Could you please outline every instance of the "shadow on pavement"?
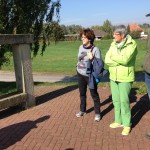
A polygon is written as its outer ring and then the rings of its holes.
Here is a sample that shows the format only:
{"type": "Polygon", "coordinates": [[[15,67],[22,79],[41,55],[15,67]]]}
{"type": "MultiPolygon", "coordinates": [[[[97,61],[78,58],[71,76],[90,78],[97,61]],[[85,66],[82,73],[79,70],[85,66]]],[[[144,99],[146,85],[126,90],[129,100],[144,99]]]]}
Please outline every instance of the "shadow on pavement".
{"type": "Polygon", "coordinates": [[[137,95],[136,97],[137,92],[135,92],[139,89],[137,88],[132,88],[129,96],[130,104],[136,102],[137,100],[137,95]]]}
{"type": "Polygon", "coordinates": [[[43,122],[51,117],[49,116],[44,116],[42,117],[37,119],[33,121],[29,120],[22,122],[11,125],[1,129],[0,132],[0,149],[3,150],[1,149],[6,149],[17,142],[18,141],[19,141],[34,128],[37,128],[37,124],[43,122]]]}
{"type": "Polygon", "coordinates": [[[72,76],[70,77],[71,76],[66,76],[60,81],[65,82],[77,82],[77,75],[72,76]]]}
{"type": "MultiPolygon", "coordinates": [[[[101,106],[103,106],[109,103],[110,103],[108,107],[101,112],[102,117],[103,117],[111,111],[114,107],[113,103],[112,102],[112,96],[111,95],[107,98],[109,99],[107,99],[101,103],[101,106]]],[[[130,99],[130,103],[136,102],[137,97],[136,96],[136,91],[137,89],[136,88],[132,88],[131,91],[129,98],[130,99]]]]}
{"type": "Polygon", "coordinates": [[[131,111],[132,117],[132,128],[134,128],[140,121],[144,115],[145,114],[150,110],[150,103],[148,97],[148,95],[146,94],[144,95],[143,95],[137,103],[133,106],[131,111]]]}
{"type": "MultiPolygon", "coordinates": [[[[112,103],[112,100],[110,95],[109,98],[104,101],[100,104],[100,107],[101,107],[109,103],[111,103],[107,108],[102,111],[101,112],[101,116],[103,117],[113,109],[114,107],[112,103]]],[[[92,107],[85,112],[90,113],[93,111],[94,111],[94,107],[92,107]]],[[[102,108],[100,108],[100,109],[101,109],[102,108]]]]}
{"type": "Polygon", "coordinates": [[[18,113],[22,111],[22,106],[18,105],[18,106],[11,107],[7,109],[3,110],[0,111],[0,119],[2,119],[10,116],[11,115],[18,113]]]}
{"type": "Polygon", "coordinates": [[[59,89],[45,94],[40,96],[36,97],[36,104],[39,105],[46,102],[51,100],[62,95],[77,89],[78,87],[78,85],[71,85],[73,86],[68,86],[64,88],[59,89]]]}
{"type": "Polygon", "coordinates": [[[92,113],[90,112],[94,111],[94,107],[92,107],[85,112],[87,113],[92,113]]]}
{"type": "Polygon", "coordinates": [[[114,108],[112,101],[112,99],[111,95],[107,98],[109,99],[106,99],[103,103],[102,101],[101,106],[103,106],[109,103],[110,103],[108,107],[101,112],[102,117],[103,117],[108,113],[114,108]]]}

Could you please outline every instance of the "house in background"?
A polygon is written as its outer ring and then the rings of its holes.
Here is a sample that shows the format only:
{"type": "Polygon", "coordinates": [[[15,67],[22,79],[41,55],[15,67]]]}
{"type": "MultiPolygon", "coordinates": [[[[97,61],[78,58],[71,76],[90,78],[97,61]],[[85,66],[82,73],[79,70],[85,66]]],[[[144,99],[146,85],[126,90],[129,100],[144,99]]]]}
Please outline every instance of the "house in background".
{"type": "Polygon", "coordinates": [[[148,36],[147,33],[145,33],[142,27],[139,26],[141,25],[135,24],[129,24],[129,28],[131,33],[136,32],[140,32],[140,35],[141,39],[147,39],[148,36]]]}
{"type": "Polygon", "coordinates": [[[95,40],[100,40],[104,37],[107,36],[107,33],[101,30],[93,30],[95,35],[95,40]]]}
{"type": "MultiPolygon", "coordinates": [[[[104,37],[108,35],[107,33],[101,30],[93,30],[95,35],[95,40],[100,40],[104,37]]],[[[66,34],[68,35],[64,35],[66,41],[71,41],[80,40],[80,34],[66,34]]]]}
{"type": "Polygon", "coordinates": [[[147,39],[148,38],[148,34],[143,31],[143,33],[142,31],[140,37],[141,35],[141,39],[147,39]]]}
{"type": "Polygon", "coordinates": [[[137,24],[129,24],[130,33],[131,32],[137,32],[138,31],[139,32],[143,32],[143,29],[137,24]]]}
{"type": "Polygon", "coordinates": [[[80,35],[78,34],[68,34],[63,36],[66,38],[63,40],[68,41],[75,41],[80,39],[80,35]]]}

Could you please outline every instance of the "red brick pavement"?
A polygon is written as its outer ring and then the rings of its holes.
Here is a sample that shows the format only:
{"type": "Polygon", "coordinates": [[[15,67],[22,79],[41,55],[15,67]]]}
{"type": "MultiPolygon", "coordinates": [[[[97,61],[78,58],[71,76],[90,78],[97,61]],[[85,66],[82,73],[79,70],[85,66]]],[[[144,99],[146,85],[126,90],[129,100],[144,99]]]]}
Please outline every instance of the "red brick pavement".
{"type": "Polygon", "coordinates": [[[150,130],[150,113],[148,105],[148,101],[146,96],[139,95],[132,91],[131,98],[132,115],[133,127],[131,132],[129,136],[122,136],[121,133],[122,129],[110,129],[108,124],[112,123],[114,114],[113,113],[113,106],[111,101],[110,90],[108,86],[99,87],[99,92],[101,100],[101,109],[103,117],[100,122],[94,122],[94,117],[93,102],[90,96],[88,90],[87,109],[88,114],[80,118],[76,118],[75,114],[79,109],[79,95],[78,91],[77,86],[35,86],[35,94],[37,101],[37,106],[27,110],[15,113],[14,110],[0,112],[0,150],[4,149],[13,150],[150,150],[150,140],[145,138],[145,134],[150,130]]]}

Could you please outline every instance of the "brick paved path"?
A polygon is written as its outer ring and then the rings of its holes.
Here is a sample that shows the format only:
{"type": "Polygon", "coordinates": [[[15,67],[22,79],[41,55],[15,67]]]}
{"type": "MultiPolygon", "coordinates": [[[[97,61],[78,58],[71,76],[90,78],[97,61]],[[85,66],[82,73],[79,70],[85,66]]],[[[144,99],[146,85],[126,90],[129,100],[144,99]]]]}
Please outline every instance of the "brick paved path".
{"type": "Polygon", "coordinates": [[[132,130],[129,136],[122,136],[121,133],[122,129],[110,129],[108,124],[112,123],[114,114],[113,113],[113,106],[111,101],[110,90],[109,88],[104,86],[99,88],[99,90],[101,101],[101,109],[103,117],[100,122],[94,122],[93,100],[92,101],[88,90],[87,109],[88,114],[83,117],[79,118],[75,118],[75,114],[79,109],[79,95],[78,91],[77,86],[48,86],[46,87],[42,86],[38,86],[34,88],[37,101],[37,106],[33,108],[20,112],[16,113],[16,108],[15,110],[7,111],[0,112],[0,150],[4,149],[13,150],[150,150],[150,140],[145,138],[145,133],[150,131],[150,114],[147,97],[141,95],[136,94],[133,89],[131,97],[132,116],[133,126],[132,130]]]}

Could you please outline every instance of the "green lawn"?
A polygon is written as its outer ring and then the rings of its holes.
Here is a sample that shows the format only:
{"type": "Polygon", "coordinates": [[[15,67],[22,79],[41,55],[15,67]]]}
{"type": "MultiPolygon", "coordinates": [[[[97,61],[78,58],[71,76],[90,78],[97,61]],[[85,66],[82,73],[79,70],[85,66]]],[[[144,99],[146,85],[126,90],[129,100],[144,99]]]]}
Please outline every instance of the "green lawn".
{"type": "Polygon", "coordinates": [[[5,97],[3,96],[6,94],[17,92],[16,85],[16,83],[14,82],[0,82],[0,88],[1,86],[0,91],[0,99],[5,97]]]}
{"type": "MultiPolygon", "coordinates": [[[[44,53],[44,54],[42,57],[40,54],[36,57],[32,59],[32,63],[33,71],[36,72],[44,72],[56,74],[60,74],[75,75],[76,73],[76,69],[77,57],[78,49],[81,44],[81,41],[71,42],[66,42],[59,42],[55,45],[54,43],[51,43],[51,45],[49,45],[44,53]]],[[[137,41],[138,49],[138,53],[136,61],[136,71],[142,71],[141,65],[143,60],[143,58],[146,52],[147,42],[146,40],[135,40],[137,41]]],[[[95,45],[100,48],[102,53],[102,57],[104,58],[106,53],[109,48],[110,44],[113,41],[111,40],[103,40],[99,41],[95,41],[95,45]]],[[[6,94],[8,93],[15,92],[16,90],[15,86],[16,87],[15,83],[6,83],[0,82],[0,86],[3,87],[0,91],[0,95],[6,94]]],[[[137,87],[138,91],[138,93],[146,93],[146,89],[145,84],[140,82],[141,83],[134,83],[134,86],[137,87]]],[[[13,60],[12,57],[9,65],[4,65],[2,68],[2,70],[8,70],[6,71],[12,70],[14,69],[13,64],[13,60]]],[[[106,68],[108,67],[106,66],[105,66],[106,68]]],[[[46,83],[43,84],[46,85],[46,83]]],[[[73,84],[75,84],[77,83],[73,83],[73,84]]],[[[49,84],[47,85],[52,85],[50,84],[49,84]]],[[[72,83],[68,83],[71,84],[72,84],[72,83]]]]}
{"type": "MultiPolygon", "coordinates": [[[[64,42],[58,42],[57,44],[51,43],[46,49],[43,56],[40,55],[40,51],[38,55],[38,56],[32,59],[32,64],[33,72],[43,72],[52,73],[73,75],[76,74],[76,69],[75,69],[77,61],[77,57],[78,49],[81,44],[81,41],[77,41],[73,42],[66,41],[64,42]]],[[[140,71],[142,70],[141,66],[146,50],[146,40],[135,40],[137,41],[138,49],[138,54],[136,62],[136,71],[140,71]]],[[[95,41],[95,45],[100,48],[102,53],[102,57],[104,58],[106,53],[109,48],[110,44],[113,41],[111,40],[103,40],[99,41],[95,41]]],[[[4,65],[2,68],[2,70],[12,70],[14,69],[13,65],[13,61],[12,58],[9,65],[4,65]]]]}

